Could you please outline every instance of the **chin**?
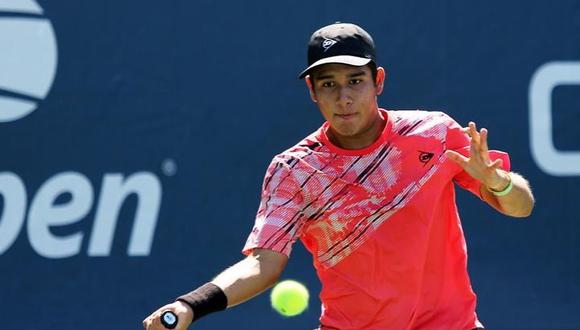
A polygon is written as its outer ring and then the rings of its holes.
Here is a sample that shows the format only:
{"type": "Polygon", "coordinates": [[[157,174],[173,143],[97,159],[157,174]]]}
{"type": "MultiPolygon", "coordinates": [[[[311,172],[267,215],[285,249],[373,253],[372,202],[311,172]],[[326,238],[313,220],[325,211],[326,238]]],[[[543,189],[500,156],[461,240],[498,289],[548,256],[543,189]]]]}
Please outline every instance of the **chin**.
{"type": "Polygon", "coordinates": [[[351,137],[355,136],[359,133],[357,130],[353,129],[345,129],[341,130],[335,129],[336,134],[337,134],[344,137],[351,137]]]}

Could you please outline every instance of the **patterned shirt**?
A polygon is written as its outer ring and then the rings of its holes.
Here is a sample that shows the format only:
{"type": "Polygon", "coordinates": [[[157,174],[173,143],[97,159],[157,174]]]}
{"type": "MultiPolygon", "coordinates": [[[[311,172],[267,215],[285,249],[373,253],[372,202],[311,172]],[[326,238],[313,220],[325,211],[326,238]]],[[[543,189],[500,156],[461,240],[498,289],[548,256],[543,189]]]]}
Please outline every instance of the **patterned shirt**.
{"type": "MultiPolygon", "coordinates": [[[[313,257],[316,270],[322,284],[320,297],[322,302],[321,329],[458,329],[471,329],[481,326],[475,312],[476,302],[467,271],[467,255],[465,241],[455,201],[454,182],[480,197],[480,183],[443,155],[446,150],[454,150],[468,156],[470,141],[455,121],[442,112],[412,111],[387,111],[380,108],[380,113],[386,123],[382,133],[371,146],[358,150],[346,150],[333,145],[327,138],[328,123],[287,151],[275,156],[265,175],[261,200],[254,227],[243,250],[246,255],[256,248],[269,249],[290,255],[292,244],[299,238],[313,257]]],[[[508,154],[490,150],[491,159],[503,158],[503,169],[510,170],[508,154]]]]}

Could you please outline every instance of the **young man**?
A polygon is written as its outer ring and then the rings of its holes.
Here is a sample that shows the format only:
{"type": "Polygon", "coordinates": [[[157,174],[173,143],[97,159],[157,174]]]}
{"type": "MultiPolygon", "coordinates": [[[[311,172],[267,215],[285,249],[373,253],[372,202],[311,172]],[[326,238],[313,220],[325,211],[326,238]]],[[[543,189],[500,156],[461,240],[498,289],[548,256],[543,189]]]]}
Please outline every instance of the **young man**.
{"type": "Polygon", "coordinates": [[[474,122],[463,128],[444,113],[420,111],[387,111],[378,107],[377,96],[382,92],[386,74],[384,69],[376,66],[374,42],[369,34],[356,25],[336,23],[316,31],[311,37],[308,49],[308,68],[299,75],[305,79],[312,101],[316,103],[326,121],[321,128],[288,150],[275,156],[265,175],[261,202],[253,228],[243,250],[247,257],[203,286],[156,311],[143,322],[145,329],[165,329],[159,320],[163,312],[172,311],[180,318],[176,329],[186,329],[192,321],[206,314],[239,304],[273,285],[286,265],[292,245],[298,237],[313,255],[318,276],[322,284],[320,329],[440,329],[465,330],[483,327],[476,315],[476,301],[467,272],[466,246],[455,202],[455,183],[473,193],[502,213],[516,217],[528,216],[533,208],[534,200],[527,181],[519,175],[511,172],[508,154],[488,150],[486,128],[478,131],[474,122]]]}

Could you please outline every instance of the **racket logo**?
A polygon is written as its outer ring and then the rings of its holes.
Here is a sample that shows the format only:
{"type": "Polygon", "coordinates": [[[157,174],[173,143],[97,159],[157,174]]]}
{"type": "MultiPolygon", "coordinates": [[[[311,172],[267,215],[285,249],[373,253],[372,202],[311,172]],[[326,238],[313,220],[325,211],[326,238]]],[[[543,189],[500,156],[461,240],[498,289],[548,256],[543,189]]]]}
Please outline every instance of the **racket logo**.
{"type": "Polygon", "coordinates": [[[162,314],[161,321],[161,322],[165,328],[169,329],[173,329],[177,326],[178,320],[178,318],[176,314],[175,314],[171,311],[166,311],[162,314]]]}
{"type": "Polygon", "coordinates": [[[174,324],[176,321],[176,316],[172,313],[164,313],[163,317],[164,321],[168,324],[174,324]]]}

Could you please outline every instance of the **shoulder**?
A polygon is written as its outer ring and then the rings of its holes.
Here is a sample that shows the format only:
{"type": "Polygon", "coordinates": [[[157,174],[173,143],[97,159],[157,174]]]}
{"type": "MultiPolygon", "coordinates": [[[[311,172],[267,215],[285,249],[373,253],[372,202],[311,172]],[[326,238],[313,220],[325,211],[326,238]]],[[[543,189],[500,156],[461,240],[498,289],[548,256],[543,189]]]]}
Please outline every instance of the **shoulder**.
{"type": "Polygon", "coordinates": [[[412,131],[417,132],[436,129],[445,130],[455,128],[459,128],[460,126],[455,120],[445,113],[441,111],[415,110],[389,110],[388,113],[393,123],[393,130],[401,134],[406,134],[412,131]]]}
{"type": "Polygon", "coordinates": [[[298,183],[303,174],[311,171],[310,163],[314,163],[312,155],[323,145],[317,140],[315,132],[311,134],[293,146],[274,156],[271,161],[266,172],[263,189],[266,190],[270,186],[278,187],[281,183],[286,191],[294,191],[301,188],[298,183]]]}
{"type": "Polygon", "coordinates": [[[289,164],[299,159],[303,159],[306,157],[311,155],[317,151],[320,150],[323,145],[321,141],[318,138],[319,131],[315,131],[291,147],[274,156],[273,162],[280,162],[289,164]]]}
{"type": "Polygon", "coordinates": [[[388,110],[389,117],[392,118],[394,123],[398,123],[402,122],[404,123],[420,121],[427,122],[455,122],[449,115],[442,111],[428,110],[418,110],[388,110]]]}
{"type": "Polygon", "coordinates": [[[303,139],[291,147],[275,155],[272,159],[266,171],[266,177],[283,174],[287,174],[294,171],[299,163],[303,160],[308,158],[308,156],[312,155],[314,151],[318,149],[322,146],[321,142],[317,139],[317,132],[314,132],[303,139]]]}

